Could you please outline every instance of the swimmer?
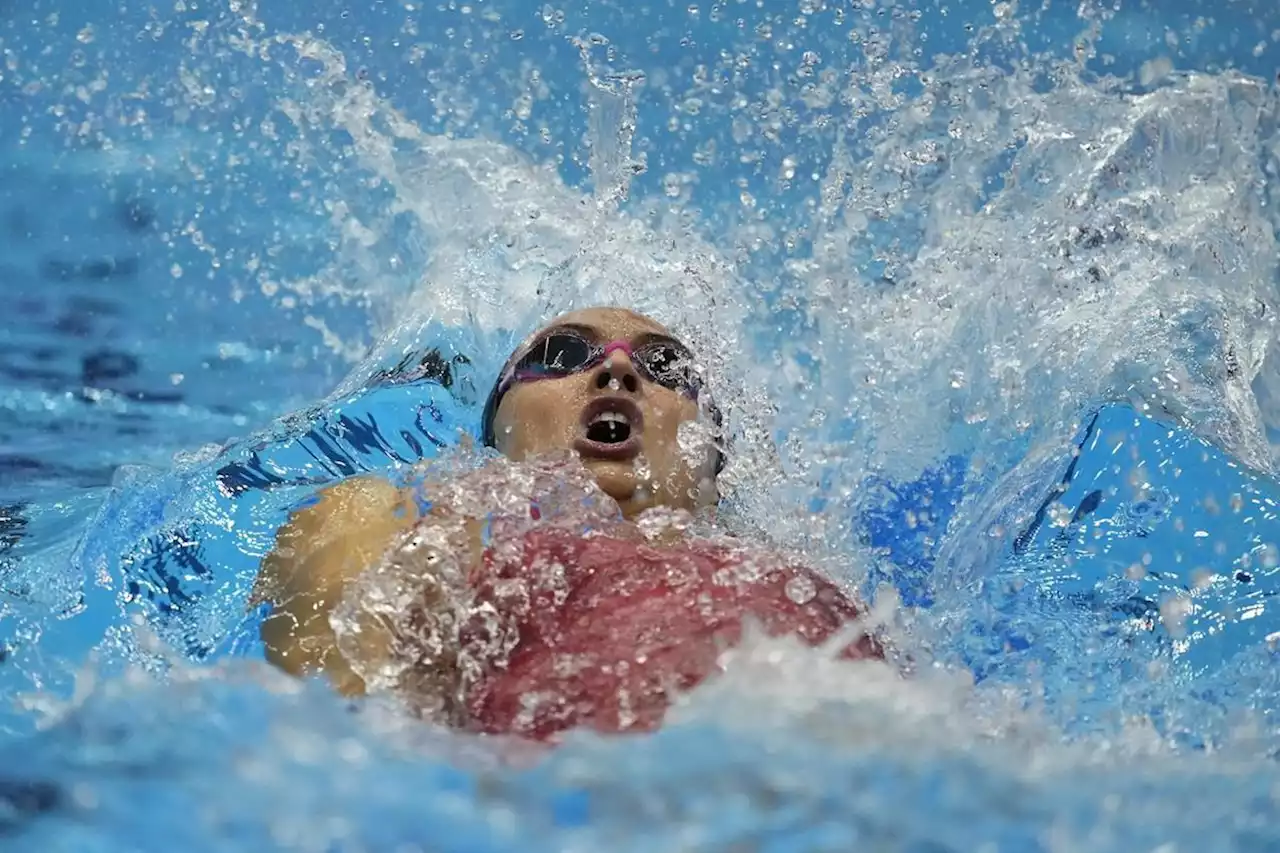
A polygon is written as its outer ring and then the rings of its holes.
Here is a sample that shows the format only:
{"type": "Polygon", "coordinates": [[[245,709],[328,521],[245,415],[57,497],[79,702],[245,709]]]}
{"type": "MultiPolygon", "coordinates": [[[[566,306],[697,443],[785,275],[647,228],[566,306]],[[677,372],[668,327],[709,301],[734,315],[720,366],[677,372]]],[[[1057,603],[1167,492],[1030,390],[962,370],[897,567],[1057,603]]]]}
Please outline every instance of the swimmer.
{"type": "MultiPolygon", "coordinates": [[[[621,308],[594,308],[565,314],[531,336],[508,360],[483,410],[482,440],[514,463],[576,454],[587,486],[617,510],[617,525],[588,533],[528,520],[514,546],[497,549],[482,542],[483,517],[466,516],[439,494],[424,499],[411,488],[378,476],[356,476],[327,488],[288,519],[260,570],[253,600],[272,604],[260,631],[270,662],[297,676],[323,674],[344,694],[361,695],[369,688],[362,676],[405,652],[390,631],[368,630],[340,648],[332,617],[339,603],[369,568],[381,565],[405,538],[440,530],[461,566],[473,613],[487,606],[508,638],[496,653],[466,656],[467,628],[453,632],[456,647],[398,662],[413,674],[413,694],[441,719],[466,730],[546,741],[579,726],[606,732],[643,731],[659,727],[672,699],[717,673],[722,652],[739,641],[748,618],[772,635],[794,634],[813,646],[839,635],[863,614],[860,606],[814,571],[740,542],[693,540],[671,527],[666,537],[645,536],[637,523],[660,512],[699,514],[713,509],[719,499],[716,483],[723,461],[716,414],[688,348],[656,321],[621,308]],[[701,416],[708,439],[692,453],[680,429],[701,416]],[[528,579],[552,565],[559,574],[552,592],[528,579]],[[523,599],[500,593],[525,580],[523,599]]],[[[842,655],[854,659],[883,656],[875,639],[854,630],[842,655]]],[[[437,580],[422,574],[421,618],[447,606],[437,580]]]]}

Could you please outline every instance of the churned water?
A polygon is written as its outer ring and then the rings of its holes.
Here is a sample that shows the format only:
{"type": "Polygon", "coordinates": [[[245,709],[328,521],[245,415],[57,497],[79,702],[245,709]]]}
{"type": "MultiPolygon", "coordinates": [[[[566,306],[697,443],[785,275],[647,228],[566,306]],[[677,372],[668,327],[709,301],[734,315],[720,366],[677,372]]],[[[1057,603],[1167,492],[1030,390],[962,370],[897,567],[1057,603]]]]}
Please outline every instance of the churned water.
{"type": "Polygon", "coordinates": [[[553,850],[1254,851],[1280,847],[1276,658],[1280,400],[1276,326],[1279,13],[1266,3],[770,2],[641,3],[395,2],[268,8],[239,0],[122,3],[108,5],[0,4],[0,283],[0,729],[0,837],[8,850],[553,850]],[[629,304],[670,324],[704,356],[733,434],[724,513],[738,533],[803,553],[872,600],[898,651],[893,664],[835,662],[828,652],[755,636],[726,660],[725,674],[683,698],[660,734],[617,739],[578,734],[550,757],[450,734],[374,701],[355,704],[266,668],[246,598],[286,511],[323,485],[356,472],[463,463],[487,387],[513,344],[549,312],[595,303],[629,304]]]}

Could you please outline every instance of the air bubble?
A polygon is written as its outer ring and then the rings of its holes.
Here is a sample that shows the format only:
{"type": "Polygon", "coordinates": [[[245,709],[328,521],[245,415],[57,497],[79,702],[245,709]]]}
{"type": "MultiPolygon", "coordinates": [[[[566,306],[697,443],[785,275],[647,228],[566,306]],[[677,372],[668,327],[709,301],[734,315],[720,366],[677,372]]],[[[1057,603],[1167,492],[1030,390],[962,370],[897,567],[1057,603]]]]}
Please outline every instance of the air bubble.
{"type": "Polygon", "coordinates": [[[812,579],[804,575],[798,575],[788,580],[784,587],[785,594],[789,600],[798,605],[806,604],[813,600],[817,592],[816,586],[812,579]]]}
{"type": "Polygon", "coordinates": [[[1177,639],[1184,637],[1186,632],[1186,621],[1192,610],[1191,600],[1181,594],[1164,599],[1160,607],[1161,622],[1170,635],[1177,639]]]}
{"type": "Polygon", "coordinates": [[[1275,544],[1267,543],[1261,549],[1259,553],[1259,564],[1268,569],[1273,569],[1280,565],[1280,552],[1275,544]]]}
{"type": "Polygon", "coordinates": [[[513,107],[513,114],[522,121],[526,121],[531,117],[533,105],[533,97],[528,94],[524,94],[518,97],[513,107]]]}

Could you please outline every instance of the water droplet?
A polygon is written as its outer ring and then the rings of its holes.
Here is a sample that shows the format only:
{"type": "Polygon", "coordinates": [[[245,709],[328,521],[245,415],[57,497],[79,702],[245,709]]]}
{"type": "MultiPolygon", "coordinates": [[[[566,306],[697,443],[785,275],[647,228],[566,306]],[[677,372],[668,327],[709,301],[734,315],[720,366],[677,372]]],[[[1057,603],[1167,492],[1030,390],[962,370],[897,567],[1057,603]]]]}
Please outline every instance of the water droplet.
{"type": "Polygon", "coordinates": [[[528,120],[531,116],[533,104],[533,100],[532,96],[526,93],[518,97],[513,107],[513,111],[517,118],[523,121],[528,120]]]}
{"type": "Polygon", "coordinates": [[[1263,546],[1259,554],[1259,561],[1262,566],[1270,569],[1280,565],[1280,552],[1274,544],[1269,543],[1263,546]]]}
{"type": "Polygon", "coordinates": [[[1161,621],[1167,631],[1176,639],[1182,638],[1185,634],[1185,622],[1191,611],[1191,601],[1184,596],[1175,596],[1167,599],[1160,606],[1161,621]]]}
{"type": "Polygon", "coordinates": [[[786,582],[784,589],[785,594],[789,600],[798,605],[804,605],[811,601],[816,595],[816,586],[810,577],[802,575],[797,575],[786,582]]]}
{"type": "Polygon", "coordinates": [[[1139,77],[1142,85],[1149,86],[1162,80],[1173,71],[1173,62],[1168,56],[1162,56],[1143,63],[1139,71],[1139,77]]]}
{"type": "Polygon", "coordinates": [[[677,443],[680,449],[681,457],[685,464],[691,468],[696,468],[707,456],[711,449],[711,444],[714,438],[709,425],[698,421],[685,421],[677,427],[677,443]]]}

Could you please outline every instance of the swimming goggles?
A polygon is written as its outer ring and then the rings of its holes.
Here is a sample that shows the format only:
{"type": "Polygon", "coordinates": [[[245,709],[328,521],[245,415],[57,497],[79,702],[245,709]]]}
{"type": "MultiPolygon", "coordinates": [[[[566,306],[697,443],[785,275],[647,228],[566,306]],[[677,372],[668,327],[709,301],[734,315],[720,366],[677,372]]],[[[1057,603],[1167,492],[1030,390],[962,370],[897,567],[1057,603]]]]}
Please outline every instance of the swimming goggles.
{"type": "Polygon", "coordinates": [[[515,383],[560,378],[590,370],[602,363],[614,352],[625,352],[641,377],[696,400],[703,386],[691,351],[675,339],[658,335],[646,337],[637,346],[621,339],[602,344],[573,329],[558,327],[546,332],[531,344],[505,369],[490,395],[482,417],[483,443],[494,446],[493,419],[502,397],[515,383]]]}
{"type": "Polygon", "coordinates": [[[533,343],[506,373],[503,392],[514,383],[562,377],[590,370],[607,360],[612,353],[620,351],[627,355],[642,377],[657,384],[695,399],[701,386],[690,351],[676,340],[665,337],[649,338],[636,347],[621,339],[601,345],[574,331],[555,328],[533,343]]]}

